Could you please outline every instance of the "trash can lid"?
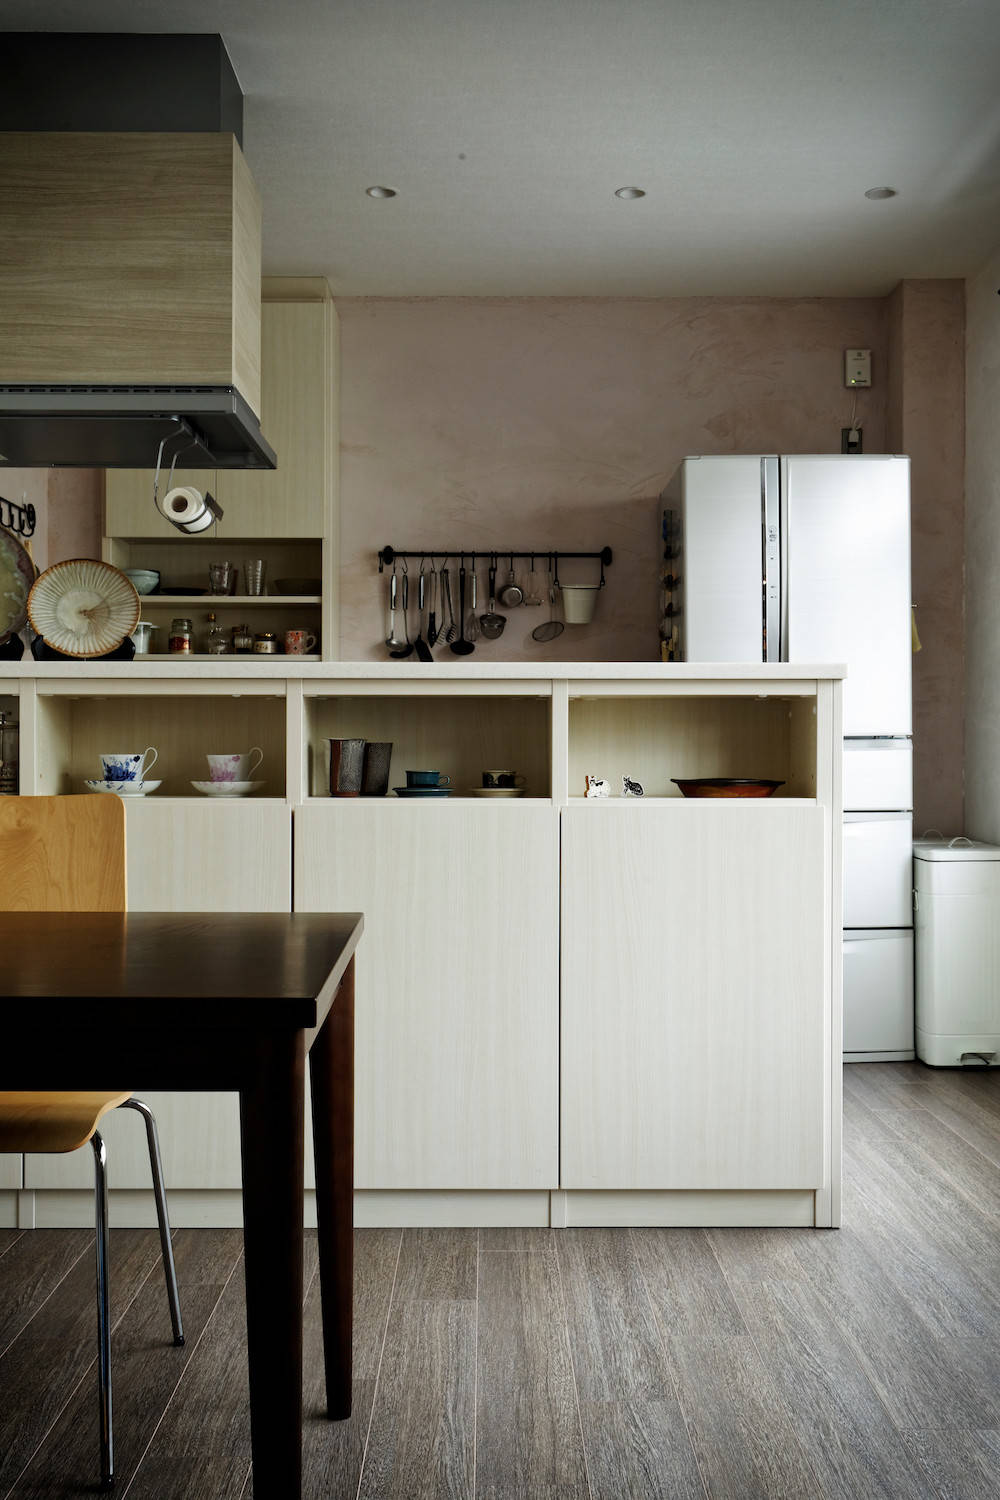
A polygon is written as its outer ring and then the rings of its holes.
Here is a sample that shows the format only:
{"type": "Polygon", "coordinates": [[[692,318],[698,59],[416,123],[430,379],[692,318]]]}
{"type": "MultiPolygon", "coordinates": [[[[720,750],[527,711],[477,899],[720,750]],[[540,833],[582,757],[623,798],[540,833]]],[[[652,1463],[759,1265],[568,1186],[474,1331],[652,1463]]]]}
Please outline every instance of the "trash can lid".
{"type": "Polygon", "coordinates": [[[930,861],[954,861],[958,860],[993,861],[1000,860],[1000,846],[960,836],[950,838],[927,838],[915,840],[913,846],[913,858],[930,861]]]}

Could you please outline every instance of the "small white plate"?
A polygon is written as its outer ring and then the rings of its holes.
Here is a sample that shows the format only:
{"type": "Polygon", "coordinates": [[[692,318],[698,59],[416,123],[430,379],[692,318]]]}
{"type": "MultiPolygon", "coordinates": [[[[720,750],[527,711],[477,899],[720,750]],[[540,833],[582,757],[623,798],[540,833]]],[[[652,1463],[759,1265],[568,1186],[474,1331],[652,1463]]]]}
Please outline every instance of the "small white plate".
{"type": "Polygon", "coordinates": [[[522,787],[510,788],[484,788],[480,787],[470,789],[471,795],[490,798],[502,798],[519,797],[525,794],[526,788],[522,787]]]}
{"type": "Polygon", "coordinates": [[[112,793],[121,796],[144,796],[156,791],[162,784],[162,780],[151,780],[124,782],[125,781],[86,780],[85,785],[91,792],[99,792],[112,793]]]}
{"type": "Polygon", "coordinates": [[[266,785],[265,781],[205,781],[197,780],[190,783],[199,792],[209,796],[218,797],[241,797],[251,794],[260,787],[266,785]]]}

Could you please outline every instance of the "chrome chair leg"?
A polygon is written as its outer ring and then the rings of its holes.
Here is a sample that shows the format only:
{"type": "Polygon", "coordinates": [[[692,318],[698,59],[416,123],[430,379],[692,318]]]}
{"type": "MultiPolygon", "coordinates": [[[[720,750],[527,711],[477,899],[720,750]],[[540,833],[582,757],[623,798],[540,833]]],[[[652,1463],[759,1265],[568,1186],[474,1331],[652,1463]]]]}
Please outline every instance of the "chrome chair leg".
{"type": "Polygon", "coordinates": [[[109,1293],[107,1161],[105,1146],[99,1132],[95,1131],[91,1139],[95,1162],[96,1281],[97,1285],[99,1412],[102,1488],[110,1489],[114,1482],[113,1453],[110,1314],[109,1293]]]}
{"type": "Polygon", "coordinates": [[[121,1107],[132,1108],[140,1113],[145,1123],[154,1193],[156,1204],[161,1247],[174,1342],[175,1346],[183,1346],[185,1341],[181,1318],[171,1237],[168,1219],[166,1195],[164,1190],[157,1129],[153,1113],[145,1103],[133,1097],[124,1102],[121,1107]]]}

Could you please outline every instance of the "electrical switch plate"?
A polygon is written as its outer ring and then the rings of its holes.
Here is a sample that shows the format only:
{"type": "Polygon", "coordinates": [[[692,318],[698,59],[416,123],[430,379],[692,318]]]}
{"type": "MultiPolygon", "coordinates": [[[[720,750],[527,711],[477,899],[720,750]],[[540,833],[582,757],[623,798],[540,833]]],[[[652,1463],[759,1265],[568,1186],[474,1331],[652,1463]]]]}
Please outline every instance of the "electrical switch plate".
{"type": "Polygon", "coordinates": [[[845,386],[852,388],[871,386],[871,349],[847,349],[845,353],[845,386]]]}

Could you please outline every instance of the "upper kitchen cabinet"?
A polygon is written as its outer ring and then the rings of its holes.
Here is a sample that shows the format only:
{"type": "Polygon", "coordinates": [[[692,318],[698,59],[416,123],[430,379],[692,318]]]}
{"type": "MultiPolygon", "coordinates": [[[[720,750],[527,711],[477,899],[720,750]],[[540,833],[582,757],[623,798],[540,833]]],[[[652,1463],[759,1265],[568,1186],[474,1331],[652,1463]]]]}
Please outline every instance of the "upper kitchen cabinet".
{"type": "MultiPolygon", "coordinates": [[[[337,317],[328,285],[321,278],[265,280],[261,328],[261,429],[277,454],[277,470],[176,471],[174,482],[209,488],[224,509],[223,518],[209,535],[224,539],[329,538],[335,534],[336,474],[336,437],[337,317]]],[[[153,469],[145,470],[107,470],[105,528],[108,538],[168,538],[184,547],[191,544],[155,510],[153,502],[153,469]]]]}
{"type": "Polygon", "coordinates": [[[277,454],[275,471],[219,471],[215,494],[225,512],[219,535],[253,537],[320,537],[332,534],[336,458],[335,423],[337,348],[337,319],[329,288],[323,279],[290,282],[286,293],[281,280],[265,281],[262,311],[262,430],[277,454]]]}
{"type": "Polygon", "coordinates": [[[0,160],[0,250],[4,295],[0,300],[0,383],[120,386],[235,386],[255,414],[260,414],[260,199],[239,146],[228,133],[6,133],[0,160]]]}

